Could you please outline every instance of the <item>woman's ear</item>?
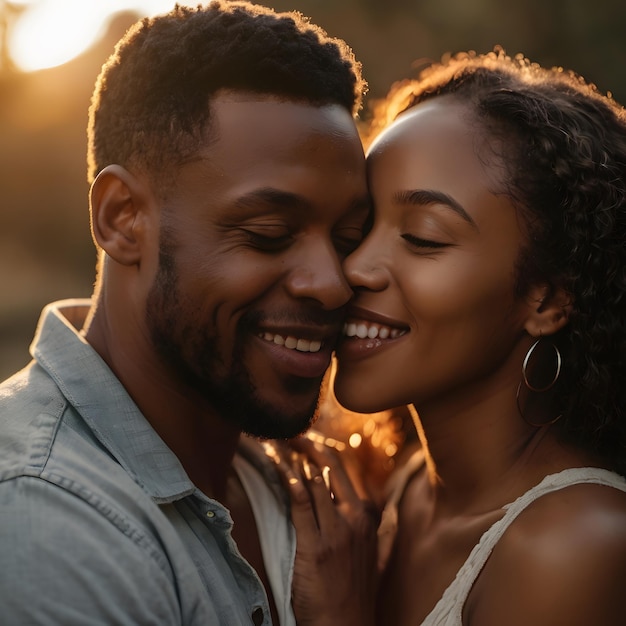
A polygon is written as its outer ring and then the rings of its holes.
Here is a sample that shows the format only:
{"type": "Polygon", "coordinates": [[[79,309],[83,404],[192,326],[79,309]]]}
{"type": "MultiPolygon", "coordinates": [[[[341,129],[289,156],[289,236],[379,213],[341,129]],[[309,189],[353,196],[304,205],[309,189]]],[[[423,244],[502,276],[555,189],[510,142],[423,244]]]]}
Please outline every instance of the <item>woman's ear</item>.
{"type": "Polygon", "coordinates": [[[90,192],[90,205],[92,233],[96,244],[118,263],[128,266],[138,264],[141,258],[142,238],[144,228],[145,214],[150,193],[144,181],[136,177],[120,165],[109,165],[100,172],[92,184],[90,192]]]}
{"type": "Polygon", "coordinates": [[[572,296],[563,289],[544,285],[533,288],[527,297],[531,308],[524,327],[527,332],[533,337],[548,336],[556,333],[568,323],[572,308],[572,296]]]}

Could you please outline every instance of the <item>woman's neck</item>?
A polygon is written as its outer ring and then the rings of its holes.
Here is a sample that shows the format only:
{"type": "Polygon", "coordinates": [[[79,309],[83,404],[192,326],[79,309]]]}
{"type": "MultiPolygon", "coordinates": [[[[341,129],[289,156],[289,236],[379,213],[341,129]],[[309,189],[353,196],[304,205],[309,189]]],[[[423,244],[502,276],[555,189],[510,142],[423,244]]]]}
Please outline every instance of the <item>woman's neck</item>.
{"type": "Polygon", "coordinates": [[[479,512],[501,507],[537,483],[546,475],[583,462],[584,457],[561,445],[550,427],[536,428],[529,425],[519,415],[515,402],[505,401],[507,393],[499,397],[492,397],[485,401],[463,405],[449,400],[436,406],[430,405],[414,416],[417,431],[424,450],[429,479],[436,505],[452,514],[479,512]]]}

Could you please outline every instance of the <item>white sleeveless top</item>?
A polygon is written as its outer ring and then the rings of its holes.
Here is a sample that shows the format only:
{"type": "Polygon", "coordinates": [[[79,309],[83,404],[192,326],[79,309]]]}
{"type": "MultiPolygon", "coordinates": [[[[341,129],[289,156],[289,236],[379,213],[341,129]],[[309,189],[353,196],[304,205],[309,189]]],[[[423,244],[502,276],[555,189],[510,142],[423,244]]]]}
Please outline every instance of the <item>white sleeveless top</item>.
{"type": "MultiPolygon", "coordinates": [[[[585,467],[564,470],[556,474],[548,475],[537,485],[511,503],[503,507],[505,514],[486,531],[458,572],[454,580],[420,626],[462,626],[462,614],[465,603],[472,587],[498,541],[509,526],[525,508],[541,496],[572,485],[588,483],[612,487],[626,493],[626,479],[615,473],[600,468],[585,467]]],[[[397,504],[409,478],[423,464],[423,455],[419,451],[409,462],[409,466],[391,497],[383,515],[380,538],[382,553],[378,564],[385,562],[390,552],[397,521],[397,504]]]]}

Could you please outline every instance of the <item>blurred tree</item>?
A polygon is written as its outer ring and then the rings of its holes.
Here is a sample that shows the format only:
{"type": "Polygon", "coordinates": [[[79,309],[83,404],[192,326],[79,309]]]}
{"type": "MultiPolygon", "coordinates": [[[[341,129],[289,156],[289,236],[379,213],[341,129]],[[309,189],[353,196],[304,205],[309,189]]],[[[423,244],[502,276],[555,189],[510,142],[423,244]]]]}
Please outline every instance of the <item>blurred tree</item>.
{"type": "Polygon", "coordinates": [[[596,83],[602,91],[611,91],[619,101],[626,102],[626,76],[622,70],[626,55],[626,2],[619,0],[528,0],[506,3],[501,0],[345,0],[267,0],[276,10],[290,10],[296,8],[324,27],[329,33],[346,39],[363,63],[373,97],[383,96],[393,81],[415,74],[424,59],[437,60],[445,53],[472,49],[484,53],[499,44],[512,54],[521,52],[536,62],[547,65],[558,65],[576,71],[596,83]]]}

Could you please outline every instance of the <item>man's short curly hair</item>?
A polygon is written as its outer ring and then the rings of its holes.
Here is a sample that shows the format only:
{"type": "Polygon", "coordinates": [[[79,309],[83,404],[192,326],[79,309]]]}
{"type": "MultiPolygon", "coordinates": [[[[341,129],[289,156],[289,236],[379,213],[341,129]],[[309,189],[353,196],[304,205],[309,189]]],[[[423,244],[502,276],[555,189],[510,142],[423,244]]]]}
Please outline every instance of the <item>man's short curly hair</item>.
{"type": "Polygon", "coordinates": [[[329,36],[299,13],[276,13],[271,9],[250,3],[215,0],[204,6],[190,8],[177,5],[169,13],[140,21],[131,28],[117,45],[115,51],[103,67],[96,84],[89,113],[88,136],[88,179],[90,183],[105,166],[113,163],[141,169],[156,181],[172,178],[178,166],[197,151],[210,117],[210,97],[220,90],[229,89],[272,96],[316,105],[339,104],[354,115],[358,112],[366,86],[361,74],[361,67],[344,41],[329,36]]]}
{"type": "Polygon", "coordinates": [[[571,296],[572,311],[568,324],[553,338],[563,356],[563,371],[554,390],[552,411],[563,416],[555,425],[563,439],[598,455],[613,468],[626,476],[626,113],[620,105],[575,74],[559,68],[544,69],[519,55],[512,58],[498,48],[485,55],[467,53],[451,56],[423,71],[419,79],[397,83],[374,116],[373,127],[377,132],[410,107],[436,96],[451,95],[466,104],[473,123],[484,131],[504,168],[503,188],[494,191],[509,195],[527,230],[527,243],[517,262],[517,291],[522,297],[533,283],[563,289],[571,296]]]}

